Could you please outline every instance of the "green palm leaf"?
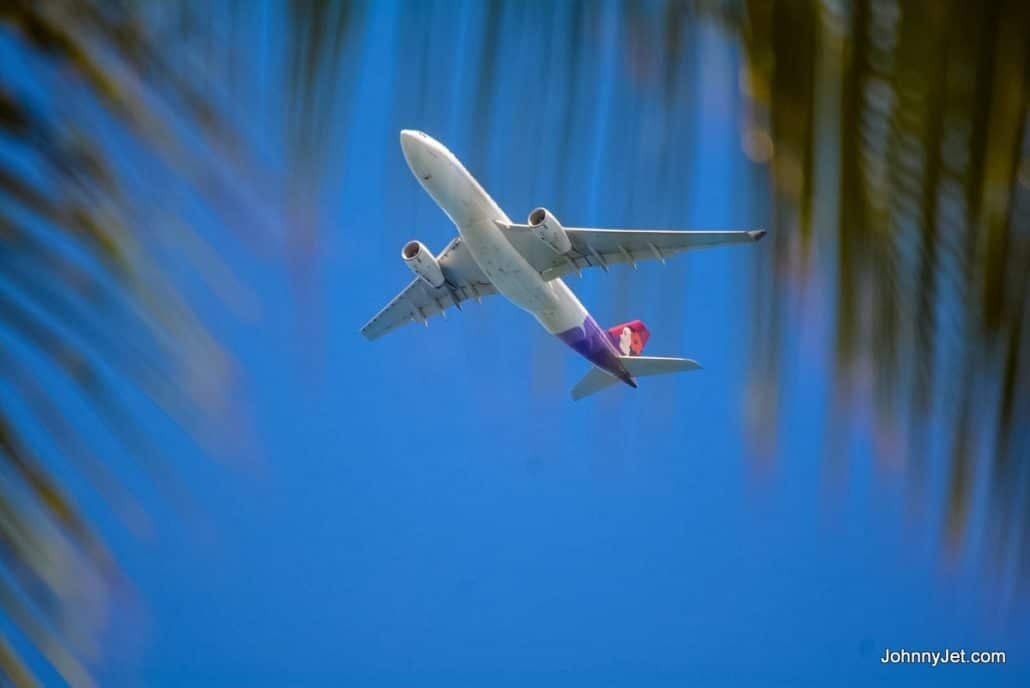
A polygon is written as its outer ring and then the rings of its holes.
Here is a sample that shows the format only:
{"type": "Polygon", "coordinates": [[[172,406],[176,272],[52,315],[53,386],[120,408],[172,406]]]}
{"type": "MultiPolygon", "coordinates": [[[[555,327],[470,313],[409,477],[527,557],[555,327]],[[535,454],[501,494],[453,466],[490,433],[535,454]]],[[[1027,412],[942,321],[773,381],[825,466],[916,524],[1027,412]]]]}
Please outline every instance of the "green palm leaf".
{"type": "MultiPolygon", "coordinates": [[[[234,165],[240,146],[207,93],[201,93],[174,51],[158,50],[147,6],[112,2],[58,2],[43,3],[12,1],[0,6],[0,41],[27,63],[21,66],[38,82],[60,85],[62,98],[51,102],[12,70],[0,82],[0,390],[0,610],[21,637],[0,640],[0,672],[15,685],[35,685],[31,659],[22,654],[31,647],[70,685],[93,684],[81,658],[90,656],[100,632],[106,589],[118,580],[117,566],[65,482],[70,470],[98,494],[131,530],[147,527],[139,508],[71,408],[83,403],[121,447],[169,498],[180,499],[167,465],[149,439],[145,420],[128,399],[143,397],[188,429],[196,426],[198,395],[176,379],[226,380],[232,364],[183,300],[152,247],[160,229],[135,206],[129,189],[133,172],[97,128],[112,127],[134,147],[133,163],[224,201],[233,191],[212,181],[206,155],[234,165]]],[[[198,236],[185,222],[170,223],[179,242],[198,242],[198,236]]]]}

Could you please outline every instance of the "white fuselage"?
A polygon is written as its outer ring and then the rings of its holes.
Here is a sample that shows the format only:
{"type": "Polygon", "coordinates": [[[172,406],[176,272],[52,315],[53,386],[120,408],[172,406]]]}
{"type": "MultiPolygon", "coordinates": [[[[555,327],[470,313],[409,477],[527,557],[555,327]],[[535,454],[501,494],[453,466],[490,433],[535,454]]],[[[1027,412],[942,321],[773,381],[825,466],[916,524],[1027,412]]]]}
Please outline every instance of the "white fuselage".
{"type": "Polygon", "coordinates": [[[505,231],[495,223],[512,224],[508,217],[453,154],[444,146],[424,133],[405,129],[401,134],[401,144],[406,161],[424,188],[452,221],[474,260],[499,293],[521,308],[531,313],[550,334],[558,334],[583,325],[589,314],[573,293],[561,279],[545,281],[506,238],[505,231]]]}

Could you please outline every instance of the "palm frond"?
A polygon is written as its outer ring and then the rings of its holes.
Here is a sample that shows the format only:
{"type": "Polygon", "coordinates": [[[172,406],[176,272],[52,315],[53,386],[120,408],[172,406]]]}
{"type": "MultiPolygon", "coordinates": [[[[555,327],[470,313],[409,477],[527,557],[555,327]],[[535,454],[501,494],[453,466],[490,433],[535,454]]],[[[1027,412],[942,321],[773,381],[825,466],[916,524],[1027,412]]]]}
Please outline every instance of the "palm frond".
{"type": "MultiPolygon", "coordinates": [[[[978,460],[988,460],[993,487],[987,503],[998,554],[991,568],[1007,557],[1030,559],[1030,533],[1010,485],[1023,483],[1028,470],[1025,430],[1012,420],[1030,401],[1025,340],[1030,246],[1026,220],[1030,189],[1017,178],[1030,153],[1027,127],[1030,86],[1030,10],[1024,3],[884,2],[857,1],[843,4],[749,2],[745,16],[735,17],[709,7],[740,35],[746,51],[752,121],[770,122],[775,152],[770,171],[777,193],[771,269],[761,270],[757,292],[771,294],[773,313],[798,297],[796,274],[808,272],[790,249],[799,234],[805,246],[814,241],[837,254],[829,273],[835,276],[838,397],[852,408],[871,399],[881,446],[907,469],[914,502],[923,499],[928,488],[928,429],[936,417],[949,429],[945,541],[954,551],[966,540],[978,460]],[[808,219],[813,190],[837,201],[837,224],[813,230],[808,219]],[[813,151],[822,168],[836,170],[836,190],[814,185],[813,151]],[[803,161],[799,185],[795,165],[782,165],[780,159],[803,161]],[[817,129],[814,123],[828,121],[836,126],[817,129]]],[[[781,339],[782,317],[760,318],[765,328],[755,333],[757,350],[781,339]]],[[[776,360],[763,360],[757,375],[777,389],[776,360]]]]}
{"type": "Polygon", "coordinates": [[[0,77],[0,391],[0,610],[21,638],[0,641],[0,673],[14,685],[35,685],[35,660],[22,654],[28,646],[69,685],[93,685],[85,662],[96,653],[110,587],[120,579],[116,563],[68,483],[84,482],[133,530],[148,528],[123,479],[113,473],[94,433],[83,428],[77,407],[87,407],[108,436],[100,445],[117,444],[168,497],[179,498],[169,467],[147,432],[147,414],[131,401],[142,397],[189,432],[199,426],[197,407],[231,379],[233,364],[177,289],[155,248],[166,225],[187,241],[198,233],[184,221],[160,224],[134,198],[134,177],[143,169],[209,197],[212,206],[240,203],[234,189],[211,172],[219,165],[237,165],[241,147],[209,90],[198,89],[188,55],[154,38],[173,17],[155,6],[98,1],[39,3],[13,0],[0,6],[0,46],[23,61],[21,74],[10,71],[0,77]],[[213,380],[214,387],[191,391],[188,380],[213,380]],[[61,99],[46,99],[47,88],[60,91],[61,99]]]}

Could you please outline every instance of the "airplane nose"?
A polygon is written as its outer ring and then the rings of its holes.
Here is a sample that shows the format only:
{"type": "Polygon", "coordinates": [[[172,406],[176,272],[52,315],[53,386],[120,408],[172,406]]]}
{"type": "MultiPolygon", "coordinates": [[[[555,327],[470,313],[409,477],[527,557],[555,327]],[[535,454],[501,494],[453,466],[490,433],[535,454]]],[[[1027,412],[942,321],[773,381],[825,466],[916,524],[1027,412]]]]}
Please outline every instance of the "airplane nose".
{"type": "Polygon", "coordinates": [[[409,129],[400,131],[400,141],[404,157],[412,171],[422,180],[429,180],[429,170],[440,156],[440,147],[436,142],[422,131],[409,129]]]}
{"type": "Polygon", "coordinates": [[[421,148],[420,134],[417,130],[405,129],[400,131],[400,144],[405,158],[408,162],[410,166],[416,164],[418,160],[418,154],[421,148]]]}

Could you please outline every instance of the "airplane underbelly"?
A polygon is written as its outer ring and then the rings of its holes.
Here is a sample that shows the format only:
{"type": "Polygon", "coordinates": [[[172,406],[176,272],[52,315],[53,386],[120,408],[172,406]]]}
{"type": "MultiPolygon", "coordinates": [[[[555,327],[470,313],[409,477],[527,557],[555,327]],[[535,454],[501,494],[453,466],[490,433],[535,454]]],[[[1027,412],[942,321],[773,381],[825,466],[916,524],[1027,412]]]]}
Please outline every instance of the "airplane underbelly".
{"type": "Polygon", "coordinates": [[[471,223],[458,228],[471,254],[485,275],[490,279],[497,291],[521,308],[533,314],[549,333],[555,333],[563,331],[582,322],[587,312],[561,280],[545,281],[503,235],[502,231],[491,220],[471,223]]]}
{"type": "Polygon", "coordinates": [[[499,292],[520,307],[530,311],[548,306],[548,296],[544,281],[528,264],[512,245],[506,240],[492,221],[480,221],[460,227],[462,236],[474,259],[499,292]]]}
{"type": "Polygon", "coordinates": [[[578,300],[561,280],[545,281],[508,240],[494,221],[510,224],[510,220],[475,180],[453,156],[440,153],[421,157],[416,172],[423,186],[455,224],[473,258],[498,292],[523,309],[532,313],[548,332],[556,334],[582,324],[587,314],[578,300]]]}

